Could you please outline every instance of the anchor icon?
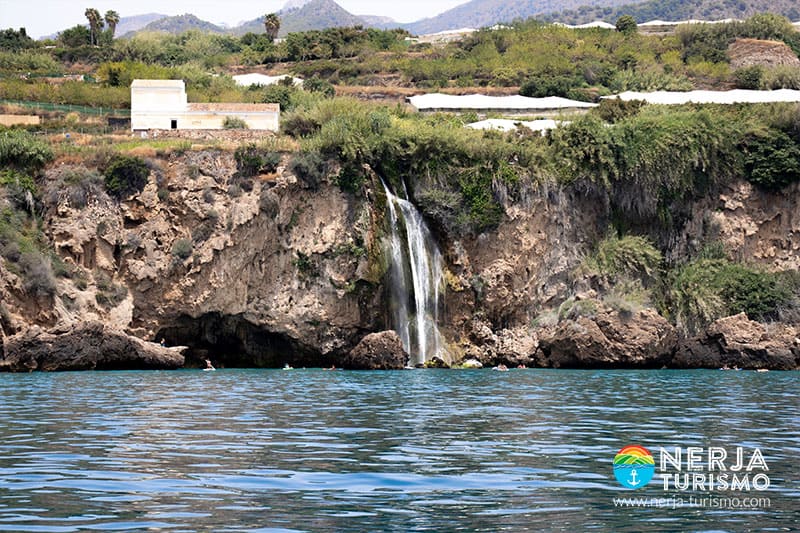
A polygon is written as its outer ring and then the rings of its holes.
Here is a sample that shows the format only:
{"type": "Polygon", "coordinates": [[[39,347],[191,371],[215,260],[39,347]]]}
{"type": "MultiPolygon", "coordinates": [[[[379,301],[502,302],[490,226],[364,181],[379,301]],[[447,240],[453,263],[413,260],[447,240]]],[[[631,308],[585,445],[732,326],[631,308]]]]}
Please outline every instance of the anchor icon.
{"type": "Polygon", "coordinates": [[[628,481],[629,485],[633,487],[635,487],[642,482],[637,478],[637,470],[633,469],[631,473],[630,479],[628,481]]]}

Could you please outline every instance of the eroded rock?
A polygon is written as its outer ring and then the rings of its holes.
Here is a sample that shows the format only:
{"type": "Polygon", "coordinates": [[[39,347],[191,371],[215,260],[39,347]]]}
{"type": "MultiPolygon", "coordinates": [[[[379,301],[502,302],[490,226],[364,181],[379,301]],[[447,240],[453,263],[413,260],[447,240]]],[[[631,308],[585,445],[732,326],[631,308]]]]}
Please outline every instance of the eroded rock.
{"type": "Polygon", "coordinates": [[[469,339],[472,344],[465,350],[464,359],[474,359],[480,361],[483,366],[495,366],[499,364],[504,364],[508,366],[529,365],[533,364],[536,351],[538,347],[538,340],[533,332],[526,327],[508,328],[493,332],[488,321],[475,319],[472,323],[469,339]]]}
{"type": "Polygon", "coordinates": [[[347,356],[343,358],[341,364],[343,368],[358,370],[386,370],[403,369],[408,363],[410,358],[408,353],[404,350],[401,340],[395,331],[391,330],[366,335],[347,356]]]}
{"type": "Polygon", "coordinates": [[[3,358],[0,362],[0,370],[15,372],[35,371],[98,370],[165,369],[175,369],[184,365],[183,347],[168,348],[136,338],[98,322],[85,322],[69,328],[46,331],[36,325],[5,339],[3,358]]]}
{"type": "Polygon", "coordinates": [[[720,319],[708,326],[703,334],[681,342],[671,365],[682,368],[707,368],[736,367],[746,369],[757,369],[761,368],[785,370],[794,370],[800,366],[800,341],[797,337],[797,331],[794,327],[782,324],[767,326],[748,319],[745,313],[720,319]]]}
{"type": "Polygon", "coordinates": [[[582,316],[560,322],[552,331],[543,334],[537,354],[537,364],[541,366],[578,368],[599,367],[659,367],[669,363],[677,342],[676,329],[653,309],[645,309],[632,313],[621,313],[604,306],[598,301],[594,301],[596,312],[590,316],[582,316]]]}

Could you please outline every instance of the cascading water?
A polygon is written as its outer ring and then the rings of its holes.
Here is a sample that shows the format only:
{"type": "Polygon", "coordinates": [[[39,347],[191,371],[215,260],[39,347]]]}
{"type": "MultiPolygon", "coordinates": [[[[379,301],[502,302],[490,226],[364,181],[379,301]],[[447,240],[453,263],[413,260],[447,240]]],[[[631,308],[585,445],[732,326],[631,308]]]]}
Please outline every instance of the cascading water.
{"type": "Polygon", "coordinates": [[[435,356],[442,357],[441,335],[438,328],[438,313],[440,290],[443,285],[443,263],[442,256],[422,216],[412,203],[393,194],[383,182],[388,204],[391,230],[391,254],[390,279],[392,295],[392,311],[394,326],[411,358],[412,365],[421,364],[435,356]]]}

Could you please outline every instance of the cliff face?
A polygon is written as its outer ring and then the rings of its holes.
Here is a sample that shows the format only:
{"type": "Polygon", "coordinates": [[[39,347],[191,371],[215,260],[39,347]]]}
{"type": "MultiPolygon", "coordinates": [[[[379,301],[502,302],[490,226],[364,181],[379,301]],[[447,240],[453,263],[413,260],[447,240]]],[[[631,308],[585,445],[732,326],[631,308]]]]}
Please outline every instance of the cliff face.
{"type": "MultiPolygon", "coordinates": [[[[68,278],[60,279],[55,300],[38,305],[23,305],[25,298],[19,298],[12,310],[14,330],[30,322],[46,326],[96,319],[150,340],[165,339],[168,345],[190,345],[189,362],[202,358],[209,349],[224,363],[278,366],[290,357],[301,364],[328,364],[352,348],[365,333],[383,328],[381,272],[374,256],[380,254],[375,232],[383,218],[366,199],[343,195],[336,186],[324,185],[315,192],[302,187],[280,167],[277,173],[244,180],[236,176],[233,155],[224,151],[193,152],[157,159],[152,166],[150,182],[141,193],[119,204],[100,192],[82,208],[72,207],[67,196],[47,208],[44,223],[58,254],[76,270],[68,278]]],[[[13,274],[4,274],[7,286],[15,283],[13,274]]],[[[49,179],[64,168],[54,167],[48,171],[49,179]]]]}
{"type": "MultiPolygon", "coordinates": [[[[45,200],[44,231],[67,268],[52,297],[31,295],[24,290],[21,278],[0,259],[1,326],[7,336],[32,325],[65,328],[90,320],[99,321],[143,339],[187,346],[186,364],[199,364],[206,355],[227,366],[339,365],[366,334],[388,328],[385,282],[385,201],[378,181],[358,195],[347,194],[331,183],[309,190],[281,165],[276,173],[243,180],[237,173],[232,154],[224,151],[190,151],[152,159],[149,183],[140,194],[118,203],[100,189],[90,194],[83,208],[71,195],[56,191],[45,200]]],[[[456,240],[439,237],[447,265],[443,328],[452,361],[473,357],[483,362],[551,366],[692,366],[701,347],[708,365],[736,360],[730,353],[747,353],[749,365],[769,364],[769,335],[754,326],[747,326],[760,335],[735,341],[747,349],[733,350],[714,332],[681,346],[675,328],[652,309],[630,310],[611,308],[576,270],[608,230],[610,216],[607,203],[573,189],[533,191],[526,201],[505,206],[506,215],[495,231],[456,240]],[[711,344],[721,355],[708,357],[711,344]]],[[[779,193],[765,193],[740,180],[693,204],[688,222],[671,236],[666,259],[686,256],[711,241],[722,242],[731,254],[776,270],[796,269],[800,263],[800,209],[793,200],[800,192],[798,185],[779,193]]],[[[800,350],[793,327],[782,329],[781,368],[797,366],[800,350]]],[[[64,162],[47,169],[46,180],[54,184],[70,165],[64,162]]]]}

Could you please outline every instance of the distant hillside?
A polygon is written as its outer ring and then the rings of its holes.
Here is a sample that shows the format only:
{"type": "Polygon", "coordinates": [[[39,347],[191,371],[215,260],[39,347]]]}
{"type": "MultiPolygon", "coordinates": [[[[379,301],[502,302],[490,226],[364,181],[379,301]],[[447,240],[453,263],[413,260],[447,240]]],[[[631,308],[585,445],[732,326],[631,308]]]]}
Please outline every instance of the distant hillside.
{"type": "MultiPolygon", "coordinates": [[[[119,37],[122,36],[128,37],[153,22],[161,19],[167,17],[167,15],[155,13],[144,14],[125,17],[121,17],[119,22],[116,27],[115,36],[119,37]]],[[[41,39],[57,39],[59,32],[53,34],[42,36],[41,39]]],[[[88,28],[88,23],[82,25],[88,28]]]]}
{"type": "Polygon", "coordinates": [[[153,13],[149,13],[147,14],[138,15],[127,17],[121,17],[116,29],[116,35],[121,36],[131,32],[135,32],[140,30],[149,24],[164,18],[168,18],[168,15],[153,13]]]}
{"type": "Polygon", "coordinates": [[[173,34],[179,34],[191,30],[196,30],[208,33],[224,33],[224,29],[214,24],[200,19],[194,15],[190,14],[183,14],[185,15],[164,17],[148,24],[138,31],[158,31],[173,34]]]}
{"type": "Polygon", "coordinates": [[[370,15],[359,15],[358,17],[363,21],[365,26],[375,28],[384,29],[388,29],[400,27],[402,25],[390,17],[370,15]]]}
{"type": "Polygon", "coordinates": [[[726,1],[712,0],[651,0],[643,3],[630,2],[625,5],[614,7],[584,6],[574,10],[547,14],[543,19],[571,24],[581,24],[596,20],[603,20],[613,24],[621,15],[632,15],[639,23],[654,20],[677,21],[690,19],[711,20],[719,20],[729,18],[745,18],[758,13],[770,12],[783,15],[793,21],[800,20],[800,3],[796,0],[730,0],[726,1]]]}
{"type": "MultiPolygon", "coordinates": [[[[467,27],[477,28],[491,26],[498,23],[509,22],[519,18],[525,19],[547,13],[552,13],[570,9],[575,9],[585,4],[587,0],[473,0],[445,12],[435,17],[424,19],[414,23],[402,25],[414,34],[425,34],[467,27]]],[[[630,0],[598,0],[593,3],[599,6],[612,6],[630,2],[630,0]]]]}
{"type": "MultiPolygon", "coordinates": [[[[317,30],[335,27],[349,27],[358,25],[367,26],[365,20],[347,11],[332,0],[312,0],[299,7],[291,7],[291,4],[277,13],[281,22],[279,36],[284,37],[289,33],[310,30],[317,30]]],[[[263,17],[258,18],[245,23],[230,31],[237,35],[242,35],[248,32],[264,33],[263,17]]]]}

